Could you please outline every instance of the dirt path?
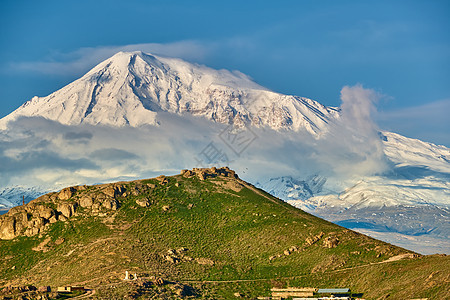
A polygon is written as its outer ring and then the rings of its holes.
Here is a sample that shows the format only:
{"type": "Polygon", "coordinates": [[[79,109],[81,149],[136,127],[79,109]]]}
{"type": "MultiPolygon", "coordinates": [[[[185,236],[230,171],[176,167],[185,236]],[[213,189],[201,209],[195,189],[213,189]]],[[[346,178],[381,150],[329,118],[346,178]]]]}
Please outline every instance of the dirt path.
{"type": "MultiPolygon", "coordinates": [[[[362,265],[335,270],[324,273],[324,274],[329,273],[335,273],[342,272],[350,270],[362,268],[379,264],[391,263],[399,260],[408,258],[411,259],[416,256],[412,253],[407,253],[391,257],[388,259],[383,261],[362,265]]],[[[180,282],[193,283],[231,283],[246,282],[269,281],[275,278],[264,278],[262,279],[249,279],[227,280],[180,280],[180,282]]],[[[277,279],[290,279],[301,278],[311,276],[311,274],[300,275],[287,277],[277,277],[277,279]]]]}
{"type": "Polygon", "coordinates": [[[88,298],[92,296],[96,293],[96,290],[92,289],[85,289],[86,291],[87,292],[83,294],[72,298],[70,299],[83,299],[88,298]]]}

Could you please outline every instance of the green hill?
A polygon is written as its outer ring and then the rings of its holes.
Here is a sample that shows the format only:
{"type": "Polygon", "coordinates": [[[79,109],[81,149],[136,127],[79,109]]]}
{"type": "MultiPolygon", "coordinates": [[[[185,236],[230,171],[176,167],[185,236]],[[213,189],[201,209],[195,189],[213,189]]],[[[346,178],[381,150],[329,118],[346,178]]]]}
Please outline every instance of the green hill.
{"type": "MultiPolygon", "coordinates": [[[[255,298],[259,296],[270,296],[270,288],[291,286],[325,288],[332,287],[347,287],[364,299],[403,299],[416,298],[445,299],[450,297],[449,260],[446,256],[421,256],[404,249],[379,241],[328,222],[297,209],[239,179],[230,169],[205,169],[183,170],[180,175],[128,182],[67,188],[57,193],[50,193],[32,201],[27,205],[13,208],[0,219],[0,287],[29,285],[42,286],[82,285],[90,288],[93,298],[110,299],[135,298],[176,299],[182,296],[214,299],[255,298]],[[137,275],[138,280],[124,281],[125,271],[137,275]]],[[[3,295],[12,294],[11,289],[4,288],[3,295]]]]}

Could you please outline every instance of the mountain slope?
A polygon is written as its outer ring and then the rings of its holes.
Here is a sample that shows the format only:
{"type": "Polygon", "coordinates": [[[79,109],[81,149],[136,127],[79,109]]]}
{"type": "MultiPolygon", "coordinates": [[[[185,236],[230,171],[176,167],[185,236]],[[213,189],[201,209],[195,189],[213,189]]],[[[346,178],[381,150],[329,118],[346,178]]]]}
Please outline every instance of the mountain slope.
{"type": "Polygon", "coordinates": [[[269,295],[271,286],[283,287],[295,285],[316,287],[345,286],[368,299],[389,296],[396,299],[448,296],[448,281],[445,272],[449,262],[448,257],[422,257],[411,252],[345,229],[299,210],[237,178],[234,172],[226,168],[185,170],[176,176],[92,186],[76,186],[45,195],[22,207],[16,207],[0,218],[2,238],[0,242],[0,274],[0,286],[29,284],[38,285],[83,285],[93,289],[99,298],[148,297],[164,297],[177,298],[181,295],[218,299],[228,299],[238,292],[249,298],[269,295]],[[139,276],[139,281],[122,281],[126,271],[139,276]],[[429,284],[425,286],[416,283],[428,279],[429,284]],[[9,222],[15,222],[15,226],[4,225],[9,222]]]}
{"type": "Polygon", "coordinates": [[[81,78],[65,87],[46,97],[35,97],[2,120],[0,126],[5,128],[7,122],[21,116],[38,116],[70,125],[86,124],[98,124],[116,126],[125,126],[158,125],[157,112],[162,111],[179,114],[186,113],[204,117],[220,123],[240,125],[268,126],[275,129],[291,129],[296,130],[305,129],[310,132],[316,134],[325,129],[327,123],[338,116],[336,109],[326,107],[310,99],[279,94],[269,91],[255,83],[242,73],[223,70],[218,71],[203,66],[191,64],[178,59],[158,57],[140,52],[121,52],[99,64],[81,78]]]}

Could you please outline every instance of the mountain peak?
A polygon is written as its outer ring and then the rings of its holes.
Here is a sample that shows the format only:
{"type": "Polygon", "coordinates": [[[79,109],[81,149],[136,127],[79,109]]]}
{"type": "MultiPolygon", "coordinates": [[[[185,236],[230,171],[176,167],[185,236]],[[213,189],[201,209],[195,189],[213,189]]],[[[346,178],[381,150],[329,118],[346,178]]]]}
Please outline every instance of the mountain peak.
{"type": "Polygon", "coordinates": [[[0,120],[0,127],[6,128],[6,123],[20,116],[32,117],[37,116],[69,125],[87,124],[117,126],[157,125],[157,112],[163,111],[178,114],[190,114],[207,118],[215,122],[238,125],[268,126],[276,130],[285,129],[299,130],[304,129],[314,134],[325,130],[329,121],[338,117],[336,109],[326,107],[310,99],[285,95],[273,92],[257,84],[244,74],[237,71],[217,70],[201,65],[191,63],[175,58],[161,57],[139,51],[132,52],[120,52],[100,63],[79,79],[46,97],[34,97],[11,114],[0,120]]]}

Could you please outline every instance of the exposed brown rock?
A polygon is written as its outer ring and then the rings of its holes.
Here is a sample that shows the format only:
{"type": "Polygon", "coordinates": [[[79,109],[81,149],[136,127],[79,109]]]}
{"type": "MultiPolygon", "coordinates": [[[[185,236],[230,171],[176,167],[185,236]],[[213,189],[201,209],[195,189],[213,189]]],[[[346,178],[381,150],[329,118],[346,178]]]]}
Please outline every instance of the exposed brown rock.
{"type": "Polygon", "coordinates": [[[309,237],[305,240],[306,244],[306,246],[310,246],[314,244],[322,238],[324,234],[323,232],[318,233],[320,234],[310,237],[309,237]]]}
{"type": "Polygon", "coordinates": [[[338,238],[334,236],[330,236],[330,237],[325,238],[323,242],[323,247],[328,248],[335,248],[339,244],[339,240],[338,238]]]}
{"type": "Polygon", "coordinates": [[[69,199],[73,196],[76,191],[77,190],[73,187],[69,187],[61,190],[58,194],[58,199],[63,200],[67,200],[69,199]]]}
{"type": "Polygon", "coordinates": [[[178,258],[173,256],[168,255],[164,257],[166,258],[165,259],[170,262],[172,263],[176,263],[180,260],[178,258]]]}
{"type": "Polygon", "coordinates": [[[75,212],[77,205],[76,203],[72,203],[64,202],[66,203],[62,203],[58,204],[57,209],[57,211],[67,218],[70,218],[75,212]]]}
{"type": "Polygon", "coordinates": [[[149,199],[147,198],[142,198],[140,199],[136,199],[136,203],[141,206],[144,207],[149,207],[151,203],[149,199]]]}
{"type": "Polygon", "coordinates": [[[117,210],[119,207],[119,203],[116,199],[112,198],[110,199],[105,199],[102,204],[103,207],[109,210],[117,210]]]}
{"type": "Polygon", "coordinates": [[[182,170],[181,173],[182,176],[186,178],[189,178],[195,176],[195,173],[193,171],[189,170],[182,170]]]}
{"type": "Polygon", "coordinates": [[[48,237],[37,246],[32,248],[33,251],[41,251],[45,252],[49,251],[49,247],[47,246],[48,244],[51,240],[51,239],[52,238],[48,237]]]}
{"type": "Polygon", "coordinates": [[[206,258],[197,258],[195,259],[198,264],[205,265],[212,265],[210,266],[214,265],[214,261],[210,259],[206,258]]]}
{"type": "Polygon", "coordinates": [[[3,239],[8,239],[6,240],[12,239],[17,236],[16,231],[16,221],[14,217],[7,217],[0,221],[0,238],[3,239]]]}
{"type": "Polygon", "coordinates": [[[94,199],[89,195],[83,195],[79,200],[79,205],[82,207],[87,208],[92,207],[93,203],[94,203],[94,199]]]}
{"type": "Polygon", "coordinates": [[[167,182],[169,182],[167,177],[163,175],[161,175],[156,178],[159,182],[161,185],[165,185],[169,183],[167,182]]]}

